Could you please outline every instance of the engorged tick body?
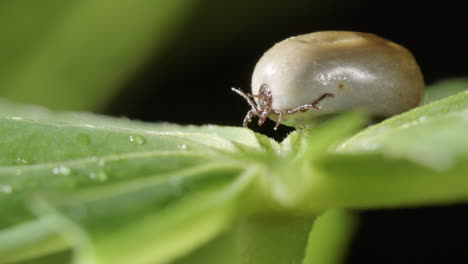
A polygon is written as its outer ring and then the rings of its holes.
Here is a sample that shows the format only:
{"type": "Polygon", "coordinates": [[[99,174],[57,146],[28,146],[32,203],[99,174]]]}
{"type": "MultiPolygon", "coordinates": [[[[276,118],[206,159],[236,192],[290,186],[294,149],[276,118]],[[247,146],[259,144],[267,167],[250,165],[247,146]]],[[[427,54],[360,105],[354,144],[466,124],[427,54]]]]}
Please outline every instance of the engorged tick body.
{"type": "Polygon", "coordinates": [[[424,81],[420,70],[412,54],[402,46],[372,34],[356,32],[338,31],[323,31],[289,38],[277,44],[265,53],[256,65],[252,78],[252,95],[233,88],[233,90],[245,98],[252,108],[244,119],[244,127],[250,122],[253,116],[259,116],[259,126],[269,117],[277,121],[275,128],[281,123],[297,127],[307,127],[311,121],[319,116],[329,115],[352,109],[360,109],[374,116],[388,117],[406,111],[419,105],[423,94],[424,81]]]}

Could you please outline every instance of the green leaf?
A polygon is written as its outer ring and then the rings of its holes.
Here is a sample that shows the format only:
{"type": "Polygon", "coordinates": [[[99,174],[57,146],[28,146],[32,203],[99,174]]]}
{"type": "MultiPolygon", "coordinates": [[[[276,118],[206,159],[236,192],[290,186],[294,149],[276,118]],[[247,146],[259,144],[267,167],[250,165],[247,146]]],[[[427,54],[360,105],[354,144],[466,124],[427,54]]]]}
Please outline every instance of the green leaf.
{"type": "Polygon", "coordinates": [[[253,176],[250,172],[236,179],[239,169],[209,165],[203,168],[191,169],[185,173],[178,173],[166,176],[162,179],[153,179],[145,181],[137,180],[114,186],[95,187],[68,195],[66,202],[56,197],[44,203],[40,202],[35,206],[39,213],[56,215],[58,224],[70,229],[71,233],[68,237],[72,244],[78,245],[78,256],[77,263],[163,263],[188,252],[197,246],[211,239],[220,232],[231,226],[233,221],[241,212],[241,198],[253,176]]]}
{"type": "MultiPolygon", "coordinates": [[[[192,251],[230,228],[253,211],[278,211],[276,200],[270,201],[272,192],[268,166],[275,164],[280,165],[282,158],[293,159],[300,139],[291,139],[281,146],[271,139],[252,133],[249,129],[212,126],[181,126],[169,124],[151,124],[82,113],[55,113],[36,106],[21,106],[3,101],[0,105],[0,134],[3,139],[0,143],[0,181],[3,192],[0,198],[0,208],[6,212],[0,220],[0,254],[5,261],[20,260],[53,253],[70,247],[75,250],[77,263],[127,263],[131,259],[133,263],[164,263],[192,251]],[[12,235],[23,236],[29,232],[35,235],[9,244],[12,235]],[[57,232],[64,236],[65,240],[57,238],[57,232]],[[261,208],[264,203],[273,206],[261,208]]],[[[304,245],[291,251],[291,258],[302,259],[294,252],[303,252],[304,245]]],[[[256,241],[262,237],[246,233],[245,239],[256,241]]],[[[300,210],[293,206],[286,210],[300,210]]]]}
{"type": "Polygon", "coordinates": [[[75,249],[78,263],[129,263],[164,262],[187,253],[230,227],[249,207],[242,202],[250,197],[249,193],[257,174],[256,168],[246,168],[247,153],[263,153],[265,149],[278,150],[278,144],[272,140],[246,129],[213,126],[189,127],[167,124],[151,124],[82,113],[55,113],[36,106],[21,106],[3,101],[0,105],[0,134],[3,139],[0,143],[0,207],[3,213],[0,222],[0,262],[26,259],[59,251],[71,247],[75,249]],[[22,237],[11,244],[11,238],[16,236],[22,237]],[[66,241],[57,236],[57,231],[66,237],[66,241]]]}
{"type": "Polygon", "coordinates": [[[2,60],[0,66],[0,95],[18,101],[42,104],[54,108],[79,110],[84,109],[96,109],[109,102],[121,82],[128,77],[150,52],[154,52],[166,45],[191,5],[192,1],[101,0],[67,1],[46,0],[36,4],[26,1],[0,2],[0,25],[11,25],[0,30],[2,38],[0,53],[2,60]]]}
{"type": "Polygon", "coordinates": [[[343,152],[362,152],[385,153],[386,156],[397,158],[404,158],[425,166],[438,170],[444,170],[449,168],[457,162],[459,157],[468,154],[468,135],[466,132],[468,128],[468,93],[464,92],[413,110],[399,116],[394,117],[367,129],[356,135],[341,146],[340,150],[343,152]]]}
{"type": "Polygon", "coordinates": [[[317,174],[318,191],[312,199],[324,201],[324,208],[332,207],[376,208],[385,207],[415,206],[468,200],[468,180],[466,176],[468,171],[468,133],[468,93],[463,92],[456,95],[440,100],[387,120],[379,124],[369,127],[348,140],[336,149],[335,154],[325,156],[317,165],[321,174],[317,174]]]}
{"type": "Polygon", "coordinates": [[[235,264],[243,263],[247,264],[256,263],[300,263],[304,257],[307,240],[309,231],[316,216],[312,215],[304,216],[266,214],[264,215],[255,215],[244,218],[236,224],[233,228],[194,252],[175,262],[178,264],[191,264],[195,263],[212,264],[218,263],[235,264]]]}
{"type": "Polygon", "coordinates": [[[14,262],[16,264],[58,264],[71,263],[72,261],[72,252],[68,250],[66,251],[61,251],[53,254],[42,256],[41,257],[27,260],[24,261],[14,262]]]}
{"type": "MultiPolygon", "coordinates": [[[[115,153],[116,149],[103,149],[101,145],[91,143],[101,141],[99,134],[92,135],[84,150],[78,134],[69,133],[78,127],[57,126],[24,121],[16,126],[4,119],[2,124],[10,130],[23,131],[22,137],[11,138],[17,142],[30,142],[41,141],[38,148],[32,148],[31,144],[25,144],[23,149],[20,145],[16,150],[23,154],[18,164],[17,152],[7,152],[8,142],[2,141],[3,158],[0,178],[5,197],[0,199],[0,204],[7,204],[1,208],[8,212],[0,221],[0,226],[26,225],[35,230],[36,236],[30,237],[28,241],[16,241],[25,246],[36,238],[36,243],[48,238],[47,230],[52,234],[54,229],[43,229],[28,211],[28,196],[41,190],[67,191],[65,202],[60,198],[55,201],[67,204],[53,205],[63,209],[62,214],[81,225],[74,229],[87,234],[78,236],[75,232],[73,237],[89,237],[94,249],[103,244],[115,249],[117,243],[93,241],[94,230],[100,234],[99,238],[108,238],[117,234],[113,228],[102,235],[103,228],[113,221],[120,231],[126,233],[120,237],[128,237],[130,232],[142,240],[148,229],[159,232],[147,239],[166,238],[159,233],[168,229],[173,236],[176,229],[182,232],[182,238],[186,235],[181,228],[156,227],[156,223],[165,224],[176,224],[171,218],[184,221],[187,232],[199,232],[193,235],[194,243],[198,243],[203,237],[210,236],[210,232],[220,232],[234,215],[229,211],[235,211],[236,198],[245,189],[236,186],[242,183],[234,183],[234,176],[240,174],[240,169],[233,165],[204,165],[198,168],[196,164],[206,163],[210,159],[203,155],[191,152],[200,144],[187,141],[171,144],[153,141],[150,137],[145,137],[145,142],[141,144],[130,142],[125,132],[120,136],[128,145],[115,153]],[[93,214],[87,215],[85,224],[72,217],[79,209],[97,207],[93,214]],[[24,133],[30,125],[35,126],[34,133],[24,133]],[[120,219],[123,225],[136,225],[126,228],[120,226],[115,219],[120,219]],[[166,208],[171,201],[175,209],[166,208]],[[148,151],[149,148],[161,149],[161,151],[148,151]],[[47,141],[46,133],[54,135],[47,141]],[[182,150],[178,144],[186,144],[182,150]],[[142,224],[138,219],[146,219],[142,224]],[[40,236],[39,231],[47,232],[40,236]],[[187,223],[194,224],[191,229],[187,223]],[[133,216],[135,220],[125,218],[133,216]],[[31,221],[30,225],[24,221],[31,221]],[[125,202],[128,206],[122,207],[125,202]],[[200,222],[194,221],[197,217],[200,222]],[[70,141],[66,140],[69,135],[70,141]]],[[[21,227],[12,227],[4,232],[0,232],[0,242],[4,241],[3,247],[0,246],[0,253],[12,248],[9,238],[13,228],[21,227]]],[[[150,248],[153,257],[164,258],[162,251],[170,254],[170,250],[150,248]]],[[[146,257],[140,244],[134,244],[132,240],[120,239],[140,248],[134,251],[139,257],[146,257]]],[[[120,137],[119,133],[105,131],[102,140],[115,140],[114,136],[120,137]]],[[[115,254],[102,257],[103,261],[98,263],[108,263],[110,258],[124,259],[115,254]]],[[[129,245],[122,245],[122,252],[129,248],[129,245]]],[[[36,213],[43,215],[43,211],[37,208],[36,213]]],[[[54,226],[64,226],[59,220],[54,226]]],[[[92,254],[85,250],[81,255],[92,254]]],[[[158,245],[171,246],[166,242],[158,245]]],[[[39,197],[31,197],[33,202],[39,197]]],[[[182,249],[174,253],[181,254],[182,249]]]]}
{"type": "MultiPolygon", "coordinates": [[[[59,252],[69,248],[69,246],[61,236],[56,231],[56,226],[52,225],[53,221],[49,216],[48,218],[35,219],[11,227],[7,229],[0,230],[0,256],[2,256],[0,263],[16,261],[26,259],[32,259],[37,257],[41,258],[45,255],[47,256],[51,252],[59,252]]],[[[1,215],[5,215],[11,212],[14,210],[10,210],[1,215]]]]}
{"type": "Polygon", "coordinates": [[[468,93],[464,92],[426,105],[369,127],[349,138],[363,123],[364,117],[355,113],[345,114],[305,130],[292,132],[281,144],[244,128],[212,126],[181,126],[173,124],[153,124],[82,113],[57,113],[33,106],[21,106],[0,100],[0,219],[0,263],[52,258],[68,250],[73,250],[75,263],[97,264],[106,263],[245,263],[268,264],[296,262],[315,263],[338,261],[352,228],[352,220],[343,212],[328,212],[315,223],[310,237],[308,233],[317,215],[331,208],[373,208],[427,205],[468,200],[468,133],[468,93]]]}
{"type": "Polygon", "coordinates": [[[309,129],[296,131],[290,134],[286,140],[281,144],[282,151],[274,155],[270,155],[263,160],[254,160],[250,163],[256,163],[261,169],[262,178],[259,179],[256,202],[257,210],[262,211],[285,211],[289,213],[319,213],[326,209],[322,207],[320,202],[317,203],[309,198],[317,193],[316,186],[319,186],[317,180],[321,173],[314,164],[324,156],[335,145],[341,142],[360,127],[365,119],[357,113],[349,113],[324,122],[319,125],[313,126],[309,129]]]}
{"type": "Polygon", "coordinates": [[[424,105],[434,101],[439,100],[466,90],[468,90],[468,78],[460,78],[456,79],[451,79],[440,81],[430,86],[426,89],[422,104],[424,105]]]}
{"type": "Polygon", "coordinates": [[[308,240],[305,257],[302,264],[319,264],[328,263],[326,264],[342,263],[345,257],[348,245],[349,244],[356,227],[356,220],[354,215],[348,211],[335,209],[328,210],[318,218],[314,224],[308,240]]]}

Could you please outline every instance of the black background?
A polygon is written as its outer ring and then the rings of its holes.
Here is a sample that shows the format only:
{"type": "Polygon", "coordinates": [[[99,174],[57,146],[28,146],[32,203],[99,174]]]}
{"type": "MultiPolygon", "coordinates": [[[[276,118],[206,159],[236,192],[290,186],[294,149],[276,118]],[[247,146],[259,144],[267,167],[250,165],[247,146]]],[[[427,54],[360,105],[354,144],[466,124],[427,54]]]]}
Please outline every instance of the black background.
{"type": "MultiPolygon", "coordinates": [[[[232,86],[250,90],[250,77],[256,62],[267,49],[277,42],[289,36],[324,30],[346,30],[371,32],[401,44],[413,52],[423,71],[426,83],[430,84],[446,78],[468,76],[468,12],[462,5],[464,1],[446,1],[431,3],[427,1],[284,1],[220,1],[200,0],[189,17],[174,35],[174,39],[166,46],[164,54],[152,57],[124,86],[120,94],[104,113],[149,121],[166,121],[184,124],[214,124],[240,126],[248,107],[244,100],[229,90],[232,86]]],[[[468,207],[464,205],[390,210],[377,210],[361,212],[362,220],[358,233],[353,243],[346,263],[468,263],[468,207]]],[[[273,122],[267,122],[261,129],[252,123],[252,129],[280,140],[291,130],[283,127],[277,132],[272,132],[273,122]]]]}

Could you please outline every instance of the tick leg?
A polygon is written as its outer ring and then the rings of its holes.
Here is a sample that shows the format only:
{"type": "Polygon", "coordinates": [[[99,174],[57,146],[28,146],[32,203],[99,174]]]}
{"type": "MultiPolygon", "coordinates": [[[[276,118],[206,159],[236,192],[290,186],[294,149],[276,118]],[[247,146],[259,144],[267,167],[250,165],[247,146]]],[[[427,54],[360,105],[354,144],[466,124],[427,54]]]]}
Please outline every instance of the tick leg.
{"type": "Polygon", "coordinates": [[[235,88],[231,88],[231,90],[235,92],[244,98],[248,103],[251,107],[251,108],[257,112],[259,112],[257,107],[255,103],[256,102],[253,102],[249,95],[246,94],[240,90],[235,88]]]}
{"type": "Polygon", "coordinates": [[[293,114],[299,112],[305,112],[310,109],[314,108],[318,110],[321,109],[316,106],[312,104],[306,104],[301,106],[300,106],[294,109],[290,109],[285,112],[288,114],[293,114]]]}
{"type": "Polygon", "coordinates": [[[255,110],[252,110],[248,111],[245,117],[243,122],[243,126],[246,127],[248,126],[248,122],[249,124],[252,120],[252,117],[256,115],[256,111],[255,110]]]}
{"type": "Polygon", "coordinates": [[[259,116],[258,125],[261,126],[262,126],[264,122],[265,122],[267,118],[270,113],[268,112],[264,112],[266,111],[262,112],[259,116]]]}
{"type": "Polygon", "coordinates": [[[253,95],[248,93],[247,95],[246,93],[247,96],[251,98],[255,98],[259,99],[260,102],[269,102],[269,100],[272,100],[264,96],[260,95],[253,95]]]}
{"type": "Polygon", "coordinates": [[[332,93],[325,93],[322,95],[311,104],[306,104],[298,107],[294,109],[287,110],[286,113],[289,114],[293,114],[299,112],[305,112],[308,110],[313,108],[317,110],[318,110],[322,109],[318,106],[317,105],[326,98],[329,97],[334,97],[334,94],[332,93]]]}
{"type": "Polygon", "coordinates": [[[278,110],[274,110],[274,112],[277,116],[278,114],[278,120],[275,125],[274,130],[277,130],[278,126],[282,123],[283,119],[283,112],[278,110]]]}
{"type": "Polygon", "coordinates": [[[254,95],[252,94],[248,93],[246,94],[248,97],[255,98],[263,99],[263,97],[259,95],[254,95]]]}
{"type": "Polygon", "coordinates": [[[320,107],[317,107],[317,103],[318,104],[326,98],[328,97],[332,97],[336,96],[332,93],[325,93],[322,95],[316,100],[312,103],[313,107],[316,108],[320,109],[320,107]]]}

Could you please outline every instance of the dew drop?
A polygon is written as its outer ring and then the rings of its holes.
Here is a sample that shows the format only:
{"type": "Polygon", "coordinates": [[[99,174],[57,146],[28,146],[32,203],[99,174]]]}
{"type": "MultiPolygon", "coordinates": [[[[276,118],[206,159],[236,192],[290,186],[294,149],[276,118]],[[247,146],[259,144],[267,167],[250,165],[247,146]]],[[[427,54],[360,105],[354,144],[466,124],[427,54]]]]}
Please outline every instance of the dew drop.
{"type": "Polygon", "coordinates": [[[56,175],[60,174],[60,170],[57,166],[57,168],[53,168],[52,171],[53,174],[56,175]]]}
{"type": "Polygon", "coordinates": [[[76,138],[78,142],[84,145],[89,145],[91,141],[90,137],[87,134],[81,133],[77,135],[76,138]]]}
{"type": "Polygon", "coordinates": [[[108,177],[107,173],[103,170],[98,170],[100,171],[94,172],[94,171],[89,174],[89,178],[92,180],[97,180],[103,182],[107,180],[108,178],[108,177]]]}
{"type": "Polygon", "coordinates": [[[55,175],[69,175],[71,173],[71,169],[68,167],[64,165],[60,165],[59,167],[56,167],[52,169],[52,173],[55,175]]]}
{"type": "Polygon", "coordinates": [[[71,169],[69,167],[65,166],[64,167],[63,165],[59,167],[60,174],[65,175],[69,175],[71,171],[71,169]]]}
{"type": "Polygon", "coordinates": [[[71,169],[68,167],[64,165],[61,165],[52,169],[52,173],[55,175],[69,175],[71,173],[71,169]]]}
{"type": "Polygon", "coordinates": [[[187,148],[186,144],[180,144],[182,145],[178,145],[178,148],[182,150],[187,150],[187,148]]]}
{"type": "Polygon", "coordinates": [[[0,193],[7,194],[8,194],[12,193],[13,189],[10,185],[0,185],[0,193]]]}
{"type": "Polygon", "coordinates": [[[130,142],[135,143],[139,145],[143,144],[145,141],[143,137],[138,135],[131,135],[129,138],[130,142]]]}
{"type": "Polygon", "coordinates": [[[17,159],[16,157],[16,164],[28,164],[28,161],[22,158],[18,157],[17,159]]]}

